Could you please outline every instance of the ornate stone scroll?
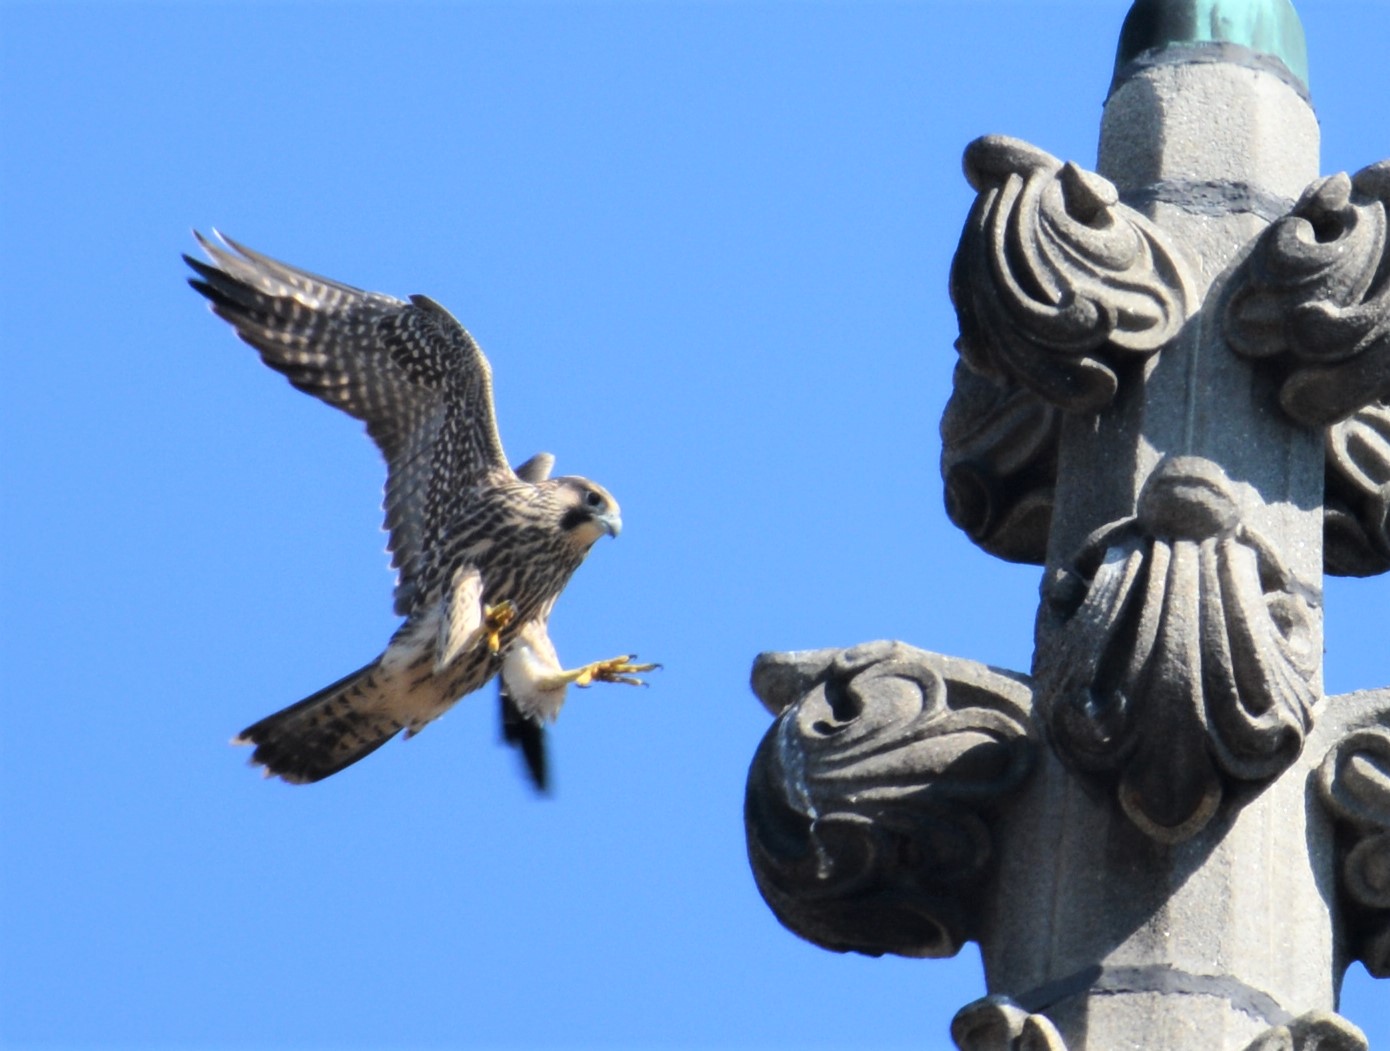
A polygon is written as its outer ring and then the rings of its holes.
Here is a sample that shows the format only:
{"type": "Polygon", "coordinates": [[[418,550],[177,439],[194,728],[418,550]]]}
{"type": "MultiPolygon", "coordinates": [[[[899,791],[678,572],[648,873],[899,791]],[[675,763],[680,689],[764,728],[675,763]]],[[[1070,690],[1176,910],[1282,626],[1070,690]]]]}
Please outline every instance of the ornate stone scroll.
{"type": "MultiPolygon", "coordinates": [[[[959,1051],[1067,1051],[1066,1043],[1046,1015],[1030,1013],[1007,997],[989,996],[973,1002],[960,1010],[952,1021],[951,1034],[959,1051]]],[[[1246,1046],[1245,1051],[1370,1051],[1365,1035],[1353,1024],[1333,1012],[1312,1012],[1270,1029],[1246,1046]]]]}
{"type": "Polygon", "coordinates": [[[1031,389],[1051,404],[1069,412],[1094,412],[1111,403],[1118,387],[1120,370],[1149,356],[1174,337],[1188,315],[1190,292],[1185,266],[1160,230],[1137,212],[1120,203],[1116,188],[1106,179],[1016,139],[990,135],[973,141],[965,150],[964,173],[978,195],[964,229],[951,271],[951,295],[960,320],[959,353],[969,368],[1003,387],[1010,380],[1031,389]]]}
{"type": "Polygon", "coordinates": [[[1136,515],[1097,530],[1067,567],[1046,580],[1039,617],[1037,683],[1039,709],[1062,756],[1081,770],[1119,775],[1119,801],[1130,818],[1150,836],[1169,843],[1184,840],[1206,825],[1224,794],[1223,775],[1243,781],[1269,780],[1298,756],[1319,694],[1314,683],[1319,660],[1310,613],[1317,595],[1291,576],[1274,545],[1242,522],[1228,479],[1217,465],[1196,457],[1170,457],[1160,464],[1141,491],[1136,515]]]}
{"type": "MultiPolygon", "coordinates": [[[[948,517],[985,551],[1011,562],[1044,563],[1054,504],[1061,413],[1030,390],[1017,385],[999,386],[958,364],[953,393],[941,422],[942,449],[941,466],[948,517]]],[[[1377,400],[1325,429],[1326,483],[1324,510],[1324,565],[1328,575],[1371,576],[1390,570],[1390,400],[1377,400]]]]}
{"type": "MultiPolygon", "coordinates": [[[[948,517],[980,547],[997,557],[1016,562],[1043,565],[1054,506],[1061,413],[1028,389],[1017,385],[999,386],[958,364],[953,392],[941,422],[942,451],[941,466],[948,517]]],[[[1377,400],[1325,429],[1324,569],[1329,575],[1370,577],[1390,570],[1390,400],[1377,400]]]]}
{"type": "Polygon", "coordinates": [[[1225,316],[1226,336],[1238,354],[1271,361],[1280,375],[1279,403],[1292,418],[1307,426],[1327,426],[1390,394],[1390,245],[1386,210],[1390,205],[1390,161],[1381,161],[1349,177],[1343,173],[1320,179],[1308,187],[1290,214],[1278,220],[1260,237],[1229,297],[1225,316]]]}
{"type": "MultiPolygon", "coordinates": [[[[1372,726],[1351,730],[1332,746],[1318,771],[1317,785],[1321,798],[1339,823],[1340,884],[1350,952],[1376,977],[1390,977],[1390,727],[1372,726]]],[[[1385,705],[1385,721],[1390,724],[1390,705],[1385,705]]]]}
{"type": "Polygon", "coordinates": [[[1324,543],[1326,572],[1339,575],[1368,576],[1390,570],[1390,403],[1381,398],[1326,428],[1326,492],[1324,514],[1324,543]]]}
{"type": "Polygon", "coordinates": [[[1275,1027],[1263,1034],[1248,1046],[1244,1051],[1370,1051],[1367,1039],[1360,1029],[1345,1019],[1331,1012],[1311,1012],[1287,1024],[1275,1027]]]}
{"type": "Polygon", "coordinates": [[[1029,389],[1013,383],[1001,385],[984,378],[958,362],[955,372],[954,390],[941,421],[942,453],[941,465],[947,514],[981,548],[1008,561],[1042,564],[1045,557],[1054,504],[1061,412],[1029,389]]]}
{"type": "Polygon", "coordinates": [[[1049,1019],[1043,1015],[1030,1013],[1007,997],[989,996],[968,1004],[957,1013],[951,1024],[951,1035],[959,1051],[1067,1051],[1065,1042],[1049,1019]]]}
{"type": "Polygon", "coordinates": [[[1027,728],[1030,688],[1023,677],[893,642],[876,642],[848,649],[761,655],[753,668],[753,689],[777,718],[754,757],[747,787],[745,815],[750,859],[761,893],[780,920],[799,935],[825,948],[877,955],[950,956],[973,934],[973,905],[987,880],[992,851],[985,813],[1022,782],[1032,760],[1027,728]]]}

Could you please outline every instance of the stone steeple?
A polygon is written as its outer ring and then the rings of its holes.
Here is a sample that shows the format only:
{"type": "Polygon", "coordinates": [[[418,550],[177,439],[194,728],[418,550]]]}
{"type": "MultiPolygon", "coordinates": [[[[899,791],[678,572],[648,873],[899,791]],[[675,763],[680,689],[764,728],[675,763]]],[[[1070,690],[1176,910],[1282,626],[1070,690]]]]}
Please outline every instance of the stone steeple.
{"type": "Polygon", "coordinates": [[[1014,1048],[1141,1049],[1366,1048],[1363,1036],[1334,1012],[1342,973],[1353,958],[1384,977],[1390,962],[1390,690],[1325,698],[1321,680],[1323,572],[1368,576],[1390,568],[1390,161],[1321,179],[1302,31],[1289,0],[1137,0],[1123,28],[1094,173],[1013,138],[982,137],[965,150],[965,174],[977,192],[952,269],[951,292],[960,323],[954,394],[941,423],[948,514],[987,553],[1044,567],[1033,667],[1026,676],[893,643],[758,657],[752,686],[776,718],[751,766],[746,807],[750,859],[766,901],[789,928],[828,949],[950,956],[968,939],[980,942],[990,996],[959,1012],[951,1028],[961,1051],[1014,1048]]]}

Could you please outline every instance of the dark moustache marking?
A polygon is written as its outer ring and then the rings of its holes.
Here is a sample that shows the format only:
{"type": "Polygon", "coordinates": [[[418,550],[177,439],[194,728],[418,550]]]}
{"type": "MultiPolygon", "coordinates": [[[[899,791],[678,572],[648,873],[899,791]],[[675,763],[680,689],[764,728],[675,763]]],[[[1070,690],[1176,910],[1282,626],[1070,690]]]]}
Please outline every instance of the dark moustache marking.
{"type": "Polygon", "coordinates": [[[560,525],[561,529],[567,532],[575,529],[593,519],[591,512],[583,507],[570,507],[563,515],[560,525]]]}

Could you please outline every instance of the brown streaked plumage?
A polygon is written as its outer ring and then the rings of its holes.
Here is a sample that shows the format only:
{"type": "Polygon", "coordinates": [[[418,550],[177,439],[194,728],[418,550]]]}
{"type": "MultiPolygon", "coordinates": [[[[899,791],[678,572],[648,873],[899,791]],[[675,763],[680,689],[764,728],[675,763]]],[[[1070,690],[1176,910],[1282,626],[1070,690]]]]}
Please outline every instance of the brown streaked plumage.
{"type": "Polygon", "coordinates": [[[601,485],[578,477],[549,478],[553,457],[541,453],[513,471],[505,459],[495,420],[489,364],[472,337],[446,310],[422,295],[405,301],[361,290],[282,264],[219,235],[220,244],[194,233],[209,262],[183,257],[198,276],[188,280],[218,314],[296,387],[362,420],[388,463],[385,508],[392,564],[398,571],[394,610],[406,619],[379,656],[360,670],[247,728],[235,741],[256,746],[251,760],[291,783],[319,781],[364,757],[402,730],[411,735],[497,675],[501,684],[505,739],[521,748],[534,781],[544,788],[545,770],[541,726],[557,715],[569,683],[636,682],[635,673],[656,668],[619,657],[564,671],[546,632],[553,603],[598,537],[621,531],[619,504],[601,485]]]}

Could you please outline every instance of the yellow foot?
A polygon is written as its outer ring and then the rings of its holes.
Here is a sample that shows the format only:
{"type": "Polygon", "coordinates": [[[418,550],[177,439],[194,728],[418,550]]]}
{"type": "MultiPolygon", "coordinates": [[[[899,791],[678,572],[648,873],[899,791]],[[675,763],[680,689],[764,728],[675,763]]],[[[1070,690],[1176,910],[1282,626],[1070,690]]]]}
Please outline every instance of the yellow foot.
{"type": "Polygon", "coordinates": [[[484,607],[484,625],[489,651],[495,655],[501,650],[500,634],[514,621],[516,614],[516,609],[511,600],[504,600],[497,604],[484,607]]]}
{"type": "Polygon", "coordinates": [[[568,674],[573,682],[580,687],[587,687],[596,682],[624,683],[634,685],[648,685],[645,681],[636,677],[637,673],[649,672],[660,668],[661,664],[651,663],[633,664],[634,653],[591,663],[568,674]]]}

